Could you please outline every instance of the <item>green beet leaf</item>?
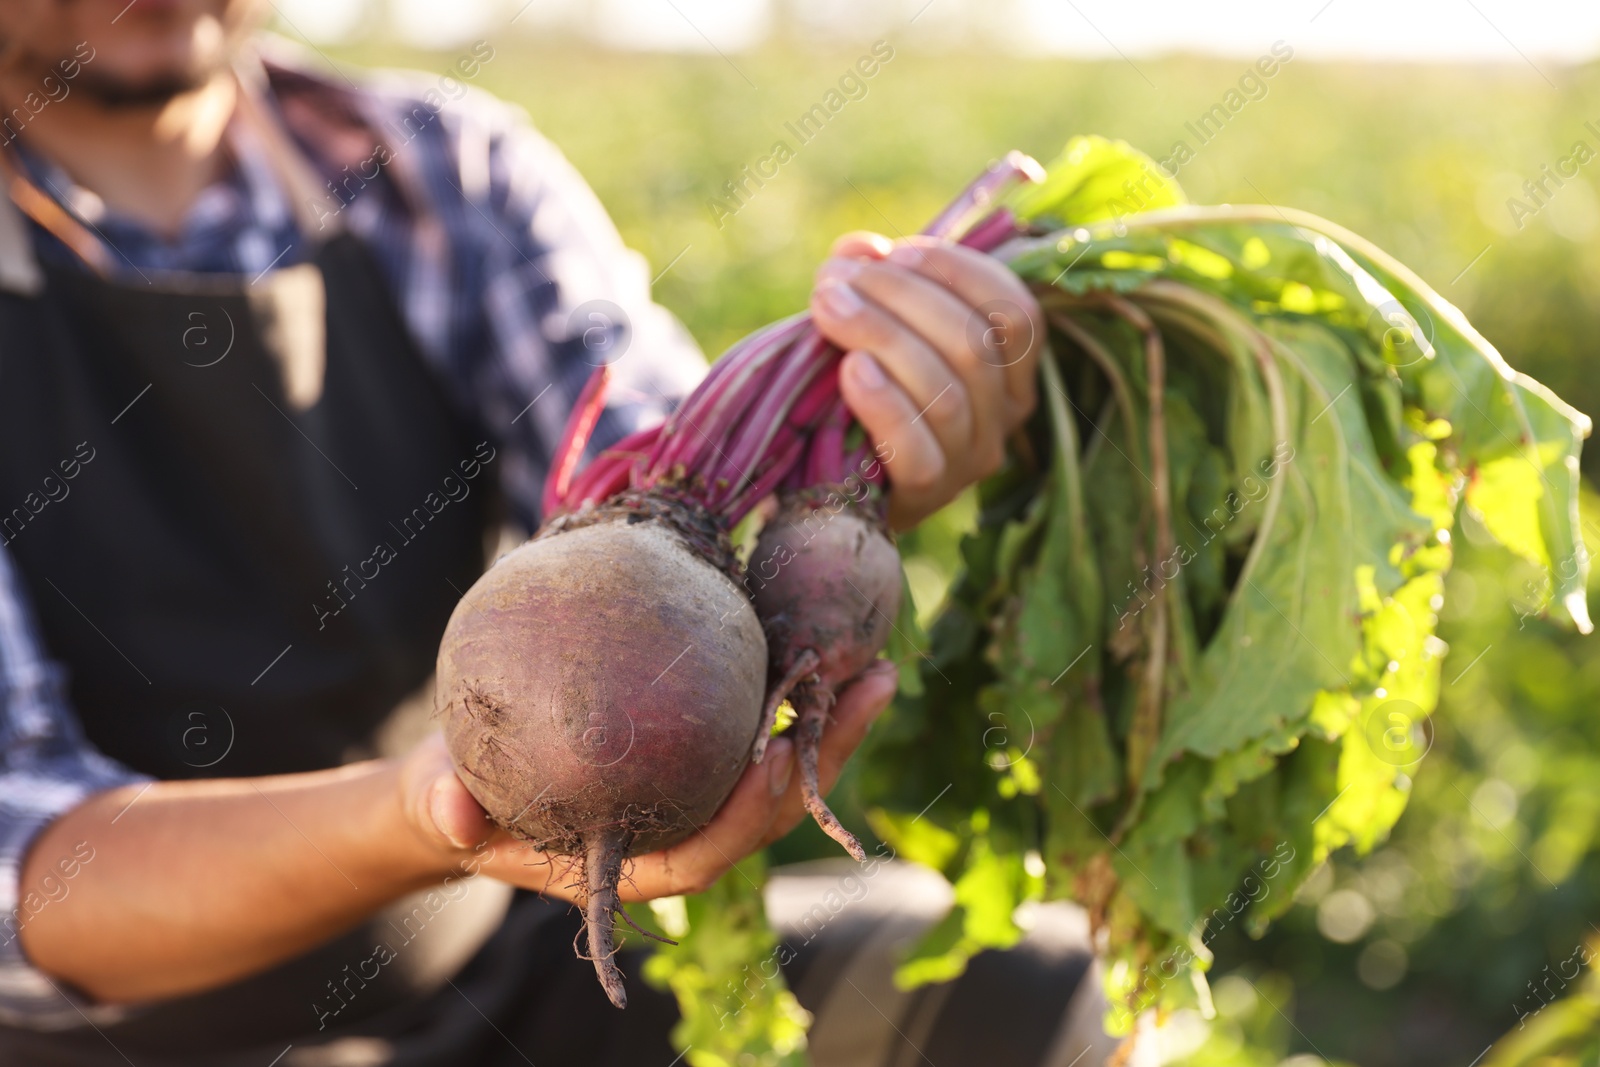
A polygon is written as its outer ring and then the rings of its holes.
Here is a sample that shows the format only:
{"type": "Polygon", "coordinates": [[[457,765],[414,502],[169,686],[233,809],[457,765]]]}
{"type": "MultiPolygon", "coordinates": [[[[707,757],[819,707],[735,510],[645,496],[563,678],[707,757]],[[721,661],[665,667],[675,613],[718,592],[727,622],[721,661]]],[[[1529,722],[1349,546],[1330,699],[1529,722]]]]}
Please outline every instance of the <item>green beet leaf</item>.
{"type": "Polygon", "coordinates": [[[1257,935],[1333,848],[1377,846],[1402,812],[1437,695],[1444,647],[1434,635],[1457,509],[1468,506],[1496,540],[1550,574],[1544,603],[1587,631],[1582,595],[1588,561],[1576,530],[1577,454],[1589,421],[1509,365],[1461,316],[1411,272],[1357,236],[1303,212],[1190,205],[1155,163],[1121,143],[1077,137],[1039,182],[1006,200],[1035,230],[1000,253],[1037,294],[1050,324],[1051,351],[1040,371],[1041,406],[1001,472],[980,488],[981,511],[911,694],[899,700],[861,778],[875,827],[905,854],[941,869],[956,888],[957,908],[904,960],[903,983],[950,979],[975,952],[1015,942],[1014,908],[1032,899],[1072,899],[1085,906],[1107,952],[1108,1027],[1126,1033],[1140,1010],[1209,1003],[1202,990],[1210,937],[1233,922],[1257,935]]]}

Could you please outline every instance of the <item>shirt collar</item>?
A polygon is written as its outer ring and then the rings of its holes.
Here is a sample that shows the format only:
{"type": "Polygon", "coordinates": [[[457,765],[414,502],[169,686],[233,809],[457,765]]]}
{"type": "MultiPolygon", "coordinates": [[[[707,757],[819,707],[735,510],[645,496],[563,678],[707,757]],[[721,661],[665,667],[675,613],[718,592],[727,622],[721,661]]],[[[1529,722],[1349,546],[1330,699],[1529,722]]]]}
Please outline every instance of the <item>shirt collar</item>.
{"type": "MultiPolygon", "coordinates": [[[[199,193],[169,244],[176,247],[202,245],[252,226],[278,230],[292,221],[291,207],[258,138],[240,122],[233,121],[225,134],[223,172],[199,193]]],[[[99,195],[77,183],[61,165],[17,142],[18,155],[31,180],[79,218],[104,234],[152,236],[147,226],[107,204],[99,195]]]]}

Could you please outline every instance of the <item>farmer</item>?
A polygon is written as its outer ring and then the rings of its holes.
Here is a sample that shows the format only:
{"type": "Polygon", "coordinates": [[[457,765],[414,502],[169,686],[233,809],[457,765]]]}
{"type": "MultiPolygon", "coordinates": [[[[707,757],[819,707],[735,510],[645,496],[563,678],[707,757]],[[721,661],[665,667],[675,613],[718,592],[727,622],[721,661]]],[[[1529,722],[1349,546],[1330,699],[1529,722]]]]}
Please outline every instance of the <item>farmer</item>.
{"type": "MultiPolygon", "coordinates": [[[[454,773],[428,718],[433,658],[450,609],[483,569],[502,530],[532,531],[545,467],[578,390],[599,363],[613,363],[615,401],[600,422],[601,445],[660,417],[695,384],[705,362],[684,329],[649,297],[650,275],[571,166],[513,110],[464,86],[495,56],[492,41],[471,47],[445,77],[351,79],[253,36],[267,4],[230,0],[9,0],[0,6],[0,687],[0,1064],[667,1064],[672,1001],[639,985],[619,1016],[572,950],[571,888],[540,857],[493,830],[454,773]]],[[[1030,411],[1038,311],[1023,287],[990,258],[943,243],[859,233],[842,236],[819,273],[809,306],[823,331],[845,349],[843,396],[888,459],[893,521],[909,526],[998,465],[1004,438],[1030,411]],[[1007,357],[984,362],[968,339],[981,306],[1007,357]]],[[[777,740],[701,835],[633,864],[626,900],[699,890],[803,818],[788,741],[777,740]]],[[[893,693],[893,672],[873,671],[841,697],[825,740],[823,780],[830,783],[893,693]]]]}

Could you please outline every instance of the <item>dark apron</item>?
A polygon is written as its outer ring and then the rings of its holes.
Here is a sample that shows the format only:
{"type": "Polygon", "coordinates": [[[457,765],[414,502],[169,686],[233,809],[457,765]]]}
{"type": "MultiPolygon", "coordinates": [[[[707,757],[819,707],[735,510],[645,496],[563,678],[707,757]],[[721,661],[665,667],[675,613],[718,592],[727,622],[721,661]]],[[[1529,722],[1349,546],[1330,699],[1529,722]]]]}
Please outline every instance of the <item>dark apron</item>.
{"type": "MultiPolygon", "coordinates": [[[[254,279],[205,274],[116,281],[76,267],[40,265],[11,201],[0,197],[0,509],[0,534],[29,593],[48,654],[67,668],[68,696],[92,744],[108,756],[155,778],[237,777],[314,770],[401,748],[425,729],[436,649],[453,604],[481,572],[497,515],[498,458],[485,433],[453,404],[410,338],[377,264],[354,236],[336,232],[304,263],[254,279]]],[[[534,1021],[596,1035],[609,1021],[588,964],[573,960],[567,908],[475,878],[442,895],[416,894],[303,958],[220,990],[139,1009],[120,1022],[51,1035],[0,1026],[0,1064],[265,1065],[282,1051],[281,1064],[481,1064],[524,1061],[508,1047],[534,1021]]],[[[670,1008],[637,1051],[652,1058],[664,1050],[670,1008]]]]}
{"type": "Polygon", "coordinates": [[[50,654],[68,665],[72,703],[94,746],[113,759],[160,778],[264,775],[327,767],[373,754],[372,733],[398,703],[428,679],[444,625],[458,597],[481,573],[496,464],[493,446],[453,411],[402,327],[374,264],[352,236],[340,235],[318,249],[311,263],[266,275],[249,294],[231,279],[166,281],[150,286],[107,281],[70,267],[46,266],[44,291],[36,298],[0,295],[0,500],[16,505],[0,525],[29,592],[50,654]]]}

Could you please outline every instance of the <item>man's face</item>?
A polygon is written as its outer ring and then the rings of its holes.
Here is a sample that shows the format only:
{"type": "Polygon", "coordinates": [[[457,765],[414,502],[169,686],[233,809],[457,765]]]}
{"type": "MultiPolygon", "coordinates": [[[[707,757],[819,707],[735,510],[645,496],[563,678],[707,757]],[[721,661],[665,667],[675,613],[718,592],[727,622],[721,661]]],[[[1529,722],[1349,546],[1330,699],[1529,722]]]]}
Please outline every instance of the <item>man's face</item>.
{"type": "Polygon", "coordinates": [[[0,3],[0,47],[6,64],[16,71],[43,74],[67,57],[82,59],[92,51],[93,60],[83,65],[76,87],[108,103],[132,105],[158,103],[179,92],[199,86],[228,62],[233,45],[252,27],[266,3],[262,0],[107,0],[5,0],[0,3]]]}

